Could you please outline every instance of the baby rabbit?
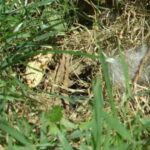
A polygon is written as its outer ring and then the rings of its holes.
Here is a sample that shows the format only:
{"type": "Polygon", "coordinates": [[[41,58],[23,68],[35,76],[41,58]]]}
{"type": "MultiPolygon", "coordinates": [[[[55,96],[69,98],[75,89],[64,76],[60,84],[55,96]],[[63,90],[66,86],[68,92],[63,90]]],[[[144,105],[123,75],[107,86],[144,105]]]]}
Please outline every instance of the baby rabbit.
{"type": "Polygon", "coordinates": [[[148,62],[149,56],[149,50],[147,45],[145,44],[143,44],[135,49],[131,49],[125,52],[125,54],[119,55],[113,58],[106,58],[106,62],[108,63],[108,66],[110,77],[112,81],[113,85],[116,85],[120,87],[121,88],[125,88],[125,81],[126,83],[125,77],[125,73],[127,70],[128,76],[128,77],[130,81],[139,80],[138,77],[139,75],[140,81],[137,82],[148,82],[150,73],[150,65],[145,65],[145,61],[148,62]],[[143,66],[144,65],[144,68],[143,66]]]}

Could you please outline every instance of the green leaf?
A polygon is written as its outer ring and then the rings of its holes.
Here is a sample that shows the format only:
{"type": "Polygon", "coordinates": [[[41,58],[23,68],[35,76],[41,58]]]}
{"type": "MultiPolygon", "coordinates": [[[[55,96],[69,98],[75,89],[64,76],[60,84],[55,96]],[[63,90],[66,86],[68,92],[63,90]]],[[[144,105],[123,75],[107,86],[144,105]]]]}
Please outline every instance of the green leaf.
{"type": "Polygon", "coordinates": [[[64,118],[61,119],[61,124],[68,129],[76,129],[77,127],[77,125],[68,120],[64,118]]]}
{"type": "Polygon", "coordinates": [[[149,128],[150,128],[150,119],[142,119],[140,120],[144,127],[149,128]]]}
{"type": "Polygon", "coordinates": [[[47,32],[49,33],[45,33],[34,38],[34,41],[39,41],[46,40],[51,37],[54,37],[56,33],[57,32],[51,31],[47,32]]]}
{"type": "Polygon", "coordinates": [[[49,17],[50,24],[52,28],[53,29],[57,31],[65,31],[65,26],[66,26],[62,18],[58,13],[57,15],[55,11],[55,14],[51,15],[51,17],[49,17]]]}
{"type": "Polygon", "coordinates": [[[63,116],[62,109],[60,106],[53,106],[51,110],[49,111],[47,115],[48,115],[49,120],[54,123],[60,122],[60,120],[61,120],[63,116]]]}

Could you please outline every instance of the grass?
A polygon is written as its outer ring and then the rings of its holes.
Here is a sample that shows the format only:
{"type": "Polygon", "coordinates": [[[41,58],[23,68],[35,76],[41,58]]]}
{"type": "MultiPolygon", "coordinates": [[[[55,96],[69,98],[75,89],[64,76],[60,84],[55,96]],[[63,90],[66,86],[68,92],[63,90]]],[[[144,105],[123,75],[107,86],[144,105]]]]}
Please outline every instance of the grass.
{"type": "MultiPolygon", "coordinates": [[[[149,114],[149,98],[148,87],[145,87],[146,90],[140,89],[135,90],[133,94],[129,97],[127,92],[123,94],[114,89],[109,78],[108,66],[107,66],[103,52],[108,53],[113,53],[111,50],[118,46],[118,40],[125,47],[133,43],[136,44],[140,40],[148,40],[150,34],[143,33],[140,22],[144,25],[145,32],[149,26],[149,18],[143,23],[143,16],[138,15],[138,9],[133,4],[129,5],[122,2],[116,1],[116,6],[112,6],[119,11],[119,6],[126,9],[113,23],[106,17],[101,18],[102,27],[98,25],[95,19],[95,23],[101,32],[96,30],[96,39],[93,38],[93,32],[86,25],[77,23],[78,19],[78,13],[79,7],[72,1],[68,2],[67,0],[58,1],[54,0],[32,1],[19,1],[13,0],[8,2],[4,1],[0,4],[0,73],[0,110],[1,114],[0,121],[0,148],[11,150],[30,149],[37,150],[58,149],[73,150],[77,149],[82,150],[101,150],[109,150],[113,149],[124,150],[137,149],[135,150],[149,149],[150,145],[149,140],[149,129],[150,125],[149,114]],[[63,89],[61,84],[58,84],[59,90],[56,87],[54,91],[49,91],[47,87],[54,88],[51,84],[46,85],[47,82],[42,81],[41,85],[33,89],[29,88],[23,77],[29,61],[32,61],[33,57],[41,53],[45,55],[48,53],[53,54],[53,61],[46,65],[50,67],[45,71],[46,75],[49,69],[51,73],[56,71],[59,63],[61,62],[65,64],[61,56],[70,56],[70,60],[68,68],[79,63],[78,69],[73,69],[68,78],[74,82],[72,86],[63,89]],[[128,26],[123,25],[126,20],[126,15],[129,15],[128,21],[128,26]],[[108,33],[104,28],[107,28],[111,31],[108,33]],[[134,13],[134,17],[129,17],[134,13]],[[146,35],[142,37],[140,33],[146,35]],[[130,32],[134,29],[134,33],[130,32]],[[47,48],[52,46],[52,49],[47,48]],[[126,96],[126,101],[123,100],[126,96]],[[130,40],[128,37],[130,34],[130,40]]],[[[111,11],[111,8],[104,10],[101,3],[99,3],[100,7],[93,3],[89,3],[97,13],[111,11]]],[[[43,80],[47,79],[45,75],[43,80]]]]}

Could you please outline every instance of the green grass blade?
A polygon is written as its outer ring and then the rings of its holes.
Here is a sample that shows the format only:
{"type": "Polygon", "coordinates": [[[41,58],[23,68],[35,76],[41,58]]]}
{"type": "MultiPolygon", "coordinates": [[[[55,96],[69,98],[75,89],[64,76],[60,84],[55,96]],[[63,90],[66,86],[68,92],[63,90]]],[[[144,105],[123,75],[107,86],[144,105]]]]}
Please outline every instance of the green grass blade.
{"type": "Polygon", "coordinates": [[[132,137],[129,131],[125,128],[123,124],[121,124],[119,120],[116,118],[112,116],[111,116],[105,112],[103,112],[103,116],[110,128],[114,129],[122,138],[126,140],[133,141],[132,137]]]}
{"type": "Polygon", "coordinates": [[[103,115],[102,117],[103,105],[103,101],[102,88],[100,84],[100,79],[98,78],[96,82],[96,85],[94,87],[94,109],[93,107],[94,111],[93,127],[93,147],[95,150],[99,150],[101,145],[102,131],[103,115]]]}
{"type": "Polygon", "coordinates": [[[25,60],[41,53],[44,54],[52,53],[53,54],[67,54],[77,56],[82,56],[88,58],[94,59],[99,58],[98,56],[89,54],[87,53],[82,52],[78,51],[66,50],[67,51],[63,50],[50,50],[42,51],[44,50],[40,50],[36,51],[32,51],[28,52],[30,51],[24,53],[18,54],[15,55],[15,53],[12,57],[8,56],[4,61],[2,61],[0,65],[0,69],[1,71],[15,64],[25,60]]]}
{"type": "Polygon", "coordinates": [[[28,139],[21,133],[12,127],[5,121],[1,119],[0,120],[0,129],[2,130],[14,138],[21,143],[25,145],[30,145],[30,143],[28,139]]]}
{"type": "Polygon", "coordinates": [[[61,131],[59,131],[58,136],[64,150],[73,150],[69,143],[68,142],[64,135],[61,131]]]}
{"type": "Polygon", "coordinates": [[[105,56],[101,53],[100,57],[99,57],[102,67],[103,74],[106,85],[106,89],[108,94],[110,105],[113,113],[116,117],[116,112],[115,108],[113,95],[112,92],[112,83],[111,83],[108,71],[108,65],[105,60],[105,56]]]}

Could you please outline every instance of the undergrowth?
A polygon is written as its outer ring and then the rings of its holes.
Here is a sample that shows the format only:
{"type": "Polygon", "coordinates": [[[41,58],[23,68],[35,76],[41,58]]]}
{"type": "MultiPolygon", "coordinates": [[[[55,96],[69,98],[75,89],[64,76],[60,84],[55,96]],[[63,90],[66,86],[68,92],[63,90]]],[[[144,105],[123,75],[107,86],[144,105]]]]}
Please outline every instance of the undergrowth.
{"type": "Polygon", "coordinates": [[[39,149],[43,150],[52,149],[76,150],[74,149],[87,150],[108,150],[112,149],[125,150],[141,150],[150,148],[149,135],[150,120],[148,119],[149,111],[145,111],[140,105],[140,100],[144,101],[149,108],[149,99],[148,94],[143,93],[149,93],[149,88],[139,93],[130,95],[126,92],[119,92],[112,87],[107,66],[103,52],[110,54],[114,54],[113,49],[118,46],[118,40],[125,49],[136,45],[140,40],[147,41],[149,40],[149,9],[145,15],[145,9],[148,9],[148,4],[143,8],[144,2],[138,5],[136,2],[115,1],[109,2],[84,1],[78,2],[63,0],[52,0],[22,1],[16,0],[8,1],[2,0],[0,4],[0,100],[0,149],[20,150],[21,149],[39,149]],[[54,68],[61,58],[61,55],[70,55],[72,63],[67,66],[69,67],[79,62],[79,68],[76,73],[72,73],[69,77],[74,83],[69,88],[51,92],[47,91],[45,82],[36,88],[29,88],[23,76],[28,62],[41,53],[45,54],[49,53],[54,55],[52,64],[49,63],[49,70],[54,68]],[[130,22],[125,26],[126,19],[130,22]],[[96,34],[95,39],[92,37],[96,34]]]}

